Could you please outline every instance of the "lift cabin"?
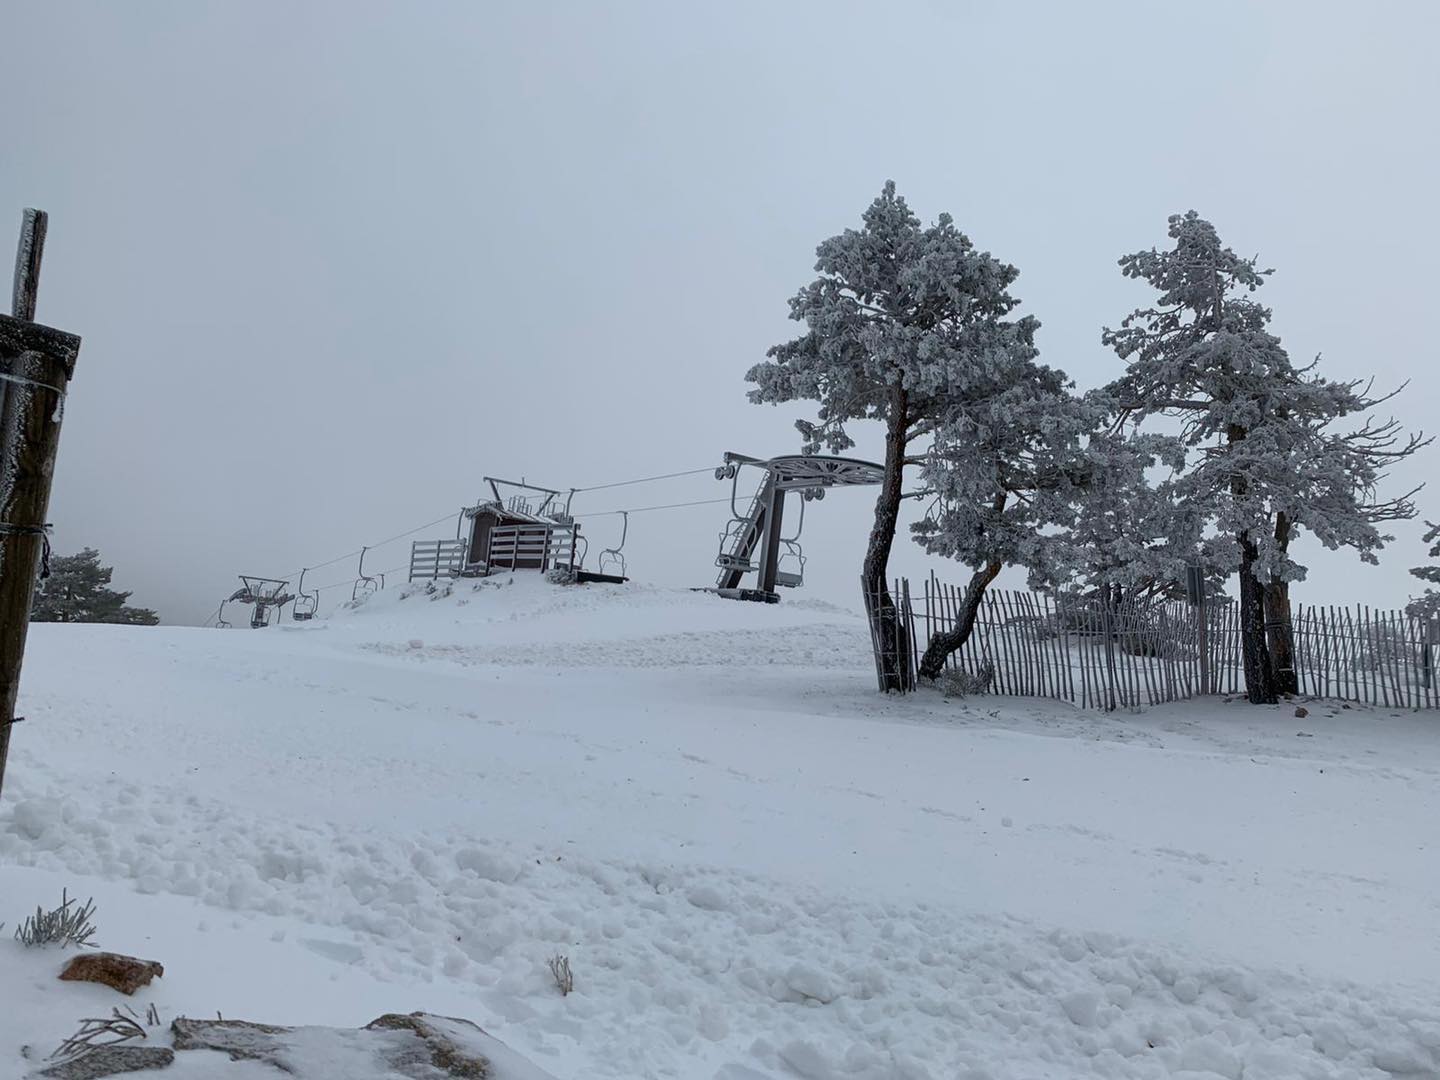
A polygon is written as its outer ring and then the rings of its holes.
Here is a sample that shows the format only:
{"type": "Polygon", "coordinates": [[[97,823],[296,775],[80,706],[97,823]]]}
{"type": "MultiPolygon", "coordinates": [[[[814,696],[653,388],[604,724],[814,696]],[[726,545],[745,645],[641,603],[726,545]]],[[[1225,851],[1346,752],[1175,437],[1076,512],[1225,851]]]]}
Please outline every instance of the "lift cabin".
{"type": "Polygon", "coordinates": [[[805,557],[800,545],[805,502],[821,499],[829,487],[879,484],[883,478],[883,466],[856,459],[817,455],[788,455],[764,460],[727,451],[723,465],[715,470],[716,479],[731,479],[731,521],[722,533],[716,564],[720,569],[714,591],[722,597],[772,603],[779,601],[778,587],[792,588],[802,586],[805,557]],[[748,466],[764,474],[744,513],[738,505],[741,471],[748,466]],[[787,537],[784,532],[786,496],[792,492],[801,496],[794,531],[787,537]],[[756,574],[754,587],[744,587],[745,575],[756,574]]]}

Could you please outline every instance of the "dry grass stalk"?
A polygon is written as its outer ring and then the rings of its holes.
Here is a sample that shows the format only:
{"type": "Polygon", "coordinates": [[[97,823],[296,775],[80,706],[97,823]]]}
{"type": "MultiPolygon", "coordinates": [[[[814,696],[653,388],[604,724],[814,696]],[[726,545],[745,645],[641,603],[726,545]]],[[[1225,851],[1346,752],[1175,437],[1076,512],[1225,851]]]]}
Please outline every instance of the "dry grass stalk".
{"type": "MultiPolygon", "coordinates": [[[[87,1018],[81,1020],[79,1029],[67,1039],[50,1055],[50,1059],[69,1059],[81,1056],[101,1047],[147,1038],[147,1033],[137,1014],[127,1006],[124,1012],[119,1008],[114,1008],[110,1018],[87,1018]]],[[[152,1003],[147,1013],[147,1018],[154,1026],[159,1024],[158,1013],[152,1003]]]]}
{"type": "Polygon", "coordinates": [[[574,990],[574,979],[569,960],[565,954],[557,954],[549,959],[548,964],[549,969],[556,986],[564,997],[574,990]]]}

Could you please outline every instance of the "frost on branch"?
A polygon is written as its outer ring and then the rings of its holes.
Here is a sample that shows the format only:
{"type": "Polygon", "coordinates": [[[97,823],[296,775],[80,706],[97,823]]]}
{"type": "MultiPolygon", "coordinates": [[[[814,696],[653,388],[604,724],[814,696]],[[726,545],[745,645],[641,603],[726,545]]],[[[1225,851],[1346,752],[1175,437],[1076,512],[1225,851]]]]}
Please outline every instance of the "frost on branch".
{"type": "MultiPolygon", "coordinates": [[[[1413,599],[1407,607],[1407,613],[1417,619],[1440,619],[1440,590],[1427,587],[1420,597],[1413,599]]],[[[1440,558],[1440,524],[1426,521],[1427,530],[1422,541],[1431,545],[1427,554],[1433,559],[1440,558]]],[[[1414,568],[1410,571],[1412,575],[1424,581],[1440,584],[1440,563],[1414,568]]]]}

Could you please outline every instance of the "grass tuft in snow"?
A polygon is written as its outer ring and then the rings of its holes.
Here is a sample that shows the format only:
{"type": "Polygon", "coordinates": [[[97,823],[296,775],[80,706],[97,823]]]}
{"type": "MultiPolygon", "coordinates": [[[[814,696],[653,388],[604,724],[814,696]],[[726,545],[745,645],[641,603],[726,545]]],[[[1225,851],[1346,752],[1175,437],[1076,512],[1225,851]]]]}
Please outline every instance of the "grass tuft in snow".
{"type": "MultiPolygon", "coordinates": [[[[82,1056],[100,1048],[147,1038],[148,1034],[134,1010],[125,1005],[123,1013],[121,1008],[113,1008],[110,1018],[83,1018],[76,1032],[62,1042],[50,1056],[50,1060],[69,1060],[82,1056]]],[[[160,1022],[158,1011],[153,1003],[147,1009],[145,1024],[149,1026],[158,1026],[160,1022]]]]}
{"type": "Polygon", "coordinates": [[[986,659],[979,666],[976,671],[972,672],[957,668],[945,670],[935,682],[946,698],[957,697],[963,698],[969,696],[987,693],[992,685],[995,674],[995,668],[992,660],[986,659]]]}
{"type": "Polygon", "coordinates": [[[574,989],[574,978],[568,957],[564,954],[557,953],[549,959],[548,966],[556,987],[563,996],[568,996],[574,989]]]}
{"type": "Polygon", "coordinates": [[[62,904],[48,912],[38,906],[34,915],[26,918],[17,929],[14,937],[27,947],[44,946],[52,944],[96,947],[91,939],[97,930],[92,921],[96,909],[92,898],[78,908],[66,891],[62,889],[62,904]]]}

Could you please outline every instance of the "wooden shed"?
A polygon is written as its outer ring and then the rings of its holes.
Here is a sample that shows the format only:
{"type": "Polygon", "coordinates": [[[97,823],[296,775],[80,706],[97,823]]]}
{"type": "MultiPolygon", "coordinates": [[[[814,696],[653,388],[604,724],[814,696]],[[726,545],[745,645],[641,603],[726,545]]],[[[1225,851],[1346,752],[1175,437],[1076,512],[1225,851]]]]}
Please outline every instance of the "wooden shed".
{"type": "Polygon", "coordinates": [[[513,504],[508,506],[497,502],[489,502],[465,509],[464,514],[468,523],[467,570],[501,566],[507,569],[548,569],[556,563],[557,544],[568,549],[573,546],[573,526],[562,524],[553,517],[542,515],[513,504]]]}
{"type": "Polygon", "coordinates": [[[556,491],[524,483],[484,477],[494,497],[461,509],[454,539],[413,541],[409,580],[435,580],[441,577],[483,576],[499,571],[564,569],[584,581],[624,581],[624,576],[582,570],[585,542],[580,535],[580,529],[556,491]],[[524,492],[507,499],[501,497],[501,486],[524,492]]]}

